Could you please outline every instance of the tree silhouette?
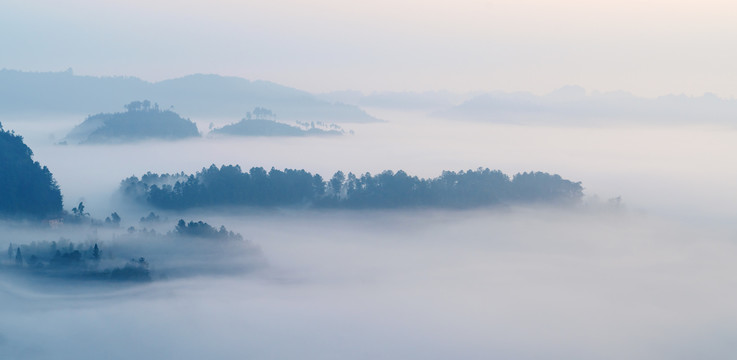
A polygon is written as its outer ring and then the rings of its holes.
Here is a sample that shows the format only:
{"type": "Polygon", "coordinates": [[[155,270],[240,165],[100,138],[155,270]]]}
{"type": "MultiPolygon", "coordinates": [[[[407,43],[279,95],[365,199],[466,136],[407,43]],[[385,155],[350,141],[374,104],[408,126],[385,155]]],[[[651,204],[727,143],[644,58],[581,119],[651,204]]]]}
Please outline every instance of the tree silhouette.
{"type": "Polygon", "coordinates": [[[329,184],[330,184],[330,188],[335,197],[339,197],[341,193],[341,189],[343,184],[345,180],[345,176],[343,172],[341,171],[337,171],[333,176],[330,181],[329,184]]]}
{"type": "Polygon", "coordinates": [[[72,209],[73,214],[79,218],[90,215],[89,213],[85,213],[84,209],[85,209],[83,202],[80,202],[78,206],[72,209]]]}
{"type": "Polygon", "coordinates": [[[131,103],[124,105],[124,107],[128,112],[132,112],[140,110],[142,108],[143,104],[141,101],[132,101],[131,103]]]}
{"type": "Polygon", "coordinates": [[[92,251],[92,256],[94,260],[99,261],[100,259],[100,251],[97,243],[96,242],[92,251]]]}
{"type": "Polygon", "coordinates": [[[22,266],[23,262],[23,256],[22,256],[20,248],[17,248],[15,258],[15,262],[17,266],[22,266]]]}
{"type": "Polygon", "coordinates": [[[111,225],[118,226],[120,225],[121,219],[117,212],[113,212],[109,217],[106,217],[105,222],[105,223],[111,225]]]}

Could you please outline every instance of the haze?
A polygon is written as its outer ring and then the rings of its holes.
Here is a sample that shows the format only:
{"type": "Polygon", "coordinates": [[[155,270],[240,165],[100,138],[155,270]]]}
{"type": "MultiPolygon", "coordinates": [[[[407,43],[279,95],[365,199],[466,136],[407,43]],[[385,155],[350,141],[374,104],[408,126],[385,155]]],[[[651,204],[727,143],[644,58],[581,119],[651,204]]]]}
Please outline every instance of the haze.
{"type": "MultiPolygon", "coordinates": [[[[581,209],[510,208],[469,211],[311,211],[297,209],[156,211],[167,220],[157,228],[166,232],[178,218],[201,219],[239,232],[262,249],[269,268],[242,276],[212,275],[178,278],[133,288],[64,288],[29,285],[10,278],[4,279],[0,353],[11,358],[97,358],[100,353],[90,343],[104,347],[107,358],[324,358],[544,358],[669,358],[720,357],[735,350],[728,340],[735,329],[733,290],[734,221],[737,173],[726,164],[737,143],[736,131],[703,127],[541,127],[443,121],[412,113],[375,110],[370,111],[389,122],[351,125],[357,135],[335,138],[257,139],[202,139],[163,143],[149,142],[126,145],[57,146],[52,139],[68,131],[77,119],[3,121],[4,126],[19,131],[60,182],[67,207],[83,199],[95,218],[118,210],[125,226],[143,226],[136,221],[151,209],[121,201],[113,195],[123,177],[146,172],[193,172],[212,163],[301,168],[328,176],[337,169],[358,172],[400,169],[422,176],[437,176],[441,170],[490,166],[511,173],[530,170],[553,171],[585,183],[587,198],[581,209]],[[613,208],[606,200],[621,195],[623,205],[613,208]]],[[[6,230],[13,242],[74,238],[116,243],[108,233],[28,231],[6,230]]],[[[203,260],[184,254],[184,263],[203,260]]],[[[200,129],[210,122],[200,118],[200,129]]]]}
{"type": "Polygon", "coordinates": [[[0,83],[0,124],[22,136],[40,164],[49,168],[62,193],[64,210],[85,220],[75,223],[69,213],[47,221],[0,219],[0,359],[726,359],[737,353],[737,261],[737,125],[737,50],[728,46],[737,35],[734,4],[720,1],[657,1],[501,0],[340,2],[336,1],[87,1],[5,1],[0,12],[0,68],[7,83],[0,83]],[[442,172],[489,168],[509,174],[540,170],[582,184],[584,197],[574,204],[513,202],[472,208],[410,207],[363,209],[315,206],[307,201],[282,207],[207,205],[166,210],[119,193],[122,179],[151,172],[192,174],[211,165],[305,170],[328,180],[338,170],[359,175],[402,170],[422,178],[438,177],[442,172]],[[13,254],[19,245],[52,242],[100,245],[107,261],[150,261],[153,280],[141,283],[42,276],[13,254]],[[195,123],[200,134],[184,140],[155,139],[81,144],[67,140],[68,133],[91,113],[123,111],[123,105],[145,100],[195,123]],[[210,130],[251,117],[253,107],[268,107],[269,120],[336,123],[346,132],[333,136],[210,136],[210,130]],[[202,222],[241,234],[221,241],[176,238],[180,221],[202,222]],[[83,76],[134,76],[142,79],[95,79],[83,76]],[[104,223],[115,212],[120,224],[104,223]],[[158,221],[139,220],[154,211],[158,221]],[[192,74],[218,74],[164,81],[192,74]]]}
{"type": "Polygon", "coordinates": [[[400,1],[346,2],[325,0],[305,2],[289,0],[263,2],[223,1],[154,2],[134,1],[66,1],[63,6],[53,1],[5,1],[0,19],[0,67],[39,71],[74,69],[78,74],[138,76],[153,81],[195,73],[212,73],[267,80],[313,92],[353,89],[366,92],[392,90],[449,90],[458,92],[500,90],[545,93],[570,83],[601,91],[624,90],[647,97],[672,93],[694,95],[712,92],[726,98],[737,95],[736,51],[727,45],[737,34],[737,26],[731,17],[736,5],[723,1],[589,1],[567,0],[484,1],[466,0],[453,2],[404,0],[400,1]]]}

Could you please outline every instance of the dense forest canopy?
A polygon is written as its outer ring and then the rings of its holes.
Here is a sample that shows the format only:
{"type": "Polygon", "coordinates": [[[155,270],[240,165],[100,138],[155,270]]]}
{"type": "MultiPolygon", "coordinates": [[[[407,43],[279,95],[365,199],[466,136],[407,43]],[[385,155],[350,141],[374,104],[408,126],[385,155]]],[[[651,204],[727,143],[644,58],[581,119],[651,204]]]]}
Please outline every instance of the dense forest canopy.
{"type": "Polygon", "coordinates": [[[62,212],[62,196],[57,184],[48,168],[32,160],[33,152],[23,141],[22,137],[11,132],[3,130],[0,123],[0,217],[10,217],[17,218],[24,217],[43,218],[59,216],[62,212]]]}
{"type": "Polygon", "coordinates": [[[444,171],[438,178],[422,179],[400,170],[396,172],[388,170],[376,175],[368,173],[358,176],[351,173],[347,175],[340,171],[327,180],[303,170],[286,169],[282,170],[255,167],[244,173],[239,166],[224,165],[219,168],[213,165],[191,175],[177,174],[173,175],[148,173],[140,179],[134,176],[121,181],[121,191],[128,197],[160,208],[175,209],[224,205],[275,206],[304,205],[320,207],[368,208],[434,207],[463,208],[522,202],[569,203],[580,201],[582,194],[582,184],[564,179],[557,175],[539,172],[520,173],[510,177],[497,170],[481,169],[456,172],[444,171]]]}
{"type": "Polygon", "coordinates": [[[102,113],[90,116],[82,123],[76,127],[68,134],[67,139],[74,142],[85,143],[126,142],[150,139],[164,139],[169,140],[200,136],[195,123],[182,117],[170,110],[161,110],[156,102],[152,105],[148,99],[143,101],[134,101],[124,106],[127,111],[115,113],[102,113]]]}

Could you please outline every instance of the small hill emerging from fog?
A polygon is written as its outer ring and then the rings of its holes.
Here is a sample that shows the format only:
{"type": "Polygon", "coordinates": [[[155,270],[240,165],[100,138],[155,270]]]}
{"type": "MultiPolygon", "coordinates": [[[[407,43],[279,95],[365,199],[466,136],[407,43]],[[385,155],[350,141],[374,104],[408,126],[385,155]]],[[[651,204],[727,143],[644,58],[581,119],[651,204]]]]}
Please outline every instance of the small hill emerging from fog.
{"type": "Polygon", "coordinates": [[[277,137],[282,136],[289,137],[312,136],[321,136],[342,135],[342,132],[335,130],[325,130],[317,128],[311,128],[306,130],[298,127],[270,120],[252,119],[253,120],[244,119],[237,123],[227,125],[221,128],[214,129],[211,133],[221,135],[250,136],[273,136],[277,137]]]}
{"type": "Polygon", "coordinates": [[[125,106],[127,112],[111,113],[102,113],[90,116],[82,123],[74,128],[67,136],[65,140],[77,143],[120,143],[154,139],[167,140],[174,140],[200,136],[195,123],[182,117],[170,110],[160,110],[157,104],[151,105],[150,101],[135,101],[125,106]]]}
{"type": "Polygon", "coordinates": [[[33,152],[23,141],[22,137],[11,132],[5,131],[0,123],[0,217],[9,218],[45,218],[59,216],[62,211],[62,196],[58,186],[48,168],[32,160],[33,152]]]}
{"type": "Polygon", "coordinates": [[[121,184],[121,192],[127,197],[159,208],[174,209],[215,206],[298,206],[383,209],[419,207],[442,208],[467,208],[518,203],[536,203],[567,204],[579,202],[583,194],[581,184],[564,179],[557,175],[539,172],[520,173],[510,177],[497,170],[481,169],[456,172],[444,171],[440,177],[424,179],[409,175],[403,171],[385,171],[377,175],[365,174],[358,176],[337,171],[329,181],[303,170],[286,169],[282,171],[272,168],[269,172],[259,166],[244,173],[239,166],[222,166],[218,168],[213,165],[193,175],[177,174],[146,174],[140,179],[134,176],[124,180],[121,184]]]}
{"type": "Polygon", "coordinates": [[[192,116],[211,117],[239,117],[257,106],[265,106],[280,114],[281,119],[292,121],[364,122],[380,121],[356,106],[326,101],[308,92],[266,81],[251,81],[243,78],[206,74],[197,74],[156,82],[149,82],[133,77],[99,77],[75,75],[71,69],[61,72],[30,72],[2,69],[0,73],[0,114],[88,114],[106,111],[119,105],[122,100],[148,98],[173,106],[178,112],[192,116]]]}
{"type": "Polygon", "coordinates": [[[302,127],[295,126],[275,121],[276,115],[269,109],[258,107],[252,113],[248,112],[246,117],[237,123],[231,124],[212,130],[211,134],[216,135],[257,136],[291,137],[314,136],[326,136],[343,135],[344,133],[341,127],[334,124],[326,125],[318,121],[318,125],[326,127],[325,129],[315,126],[315,122],[307,123],[298,122],[302,127]]]}

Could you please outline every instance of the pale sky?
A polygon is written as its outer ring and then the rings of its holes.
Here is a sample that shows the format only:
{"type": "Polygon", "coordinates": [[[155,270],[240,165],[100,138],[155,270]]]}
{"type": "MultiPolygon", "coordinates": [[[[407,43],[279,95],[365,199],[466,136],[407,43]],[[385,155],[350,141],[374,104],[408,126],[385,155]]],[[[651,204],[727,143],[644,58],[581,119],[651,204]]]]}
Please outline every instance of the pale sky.
{"type": "Polygon", "coordinates": [[[577,84],[591,90],[624,90],[648,97],[678,92],[696,96],[708,91],[724,97],[737,96],[737,5],[730,1],[536,0],[447,1],[405,0],[340,1],[331,0],[207,1],[112,1],[4,0],[0,17],[0,68],[40,71],[74,69],[78,75],[130,75],[153,81],[195,73],[214,73],[266,80],[314,92],[352,89],[368,92],[377,90],[528,91],[541,94],[568,84],[577,84]]]}

